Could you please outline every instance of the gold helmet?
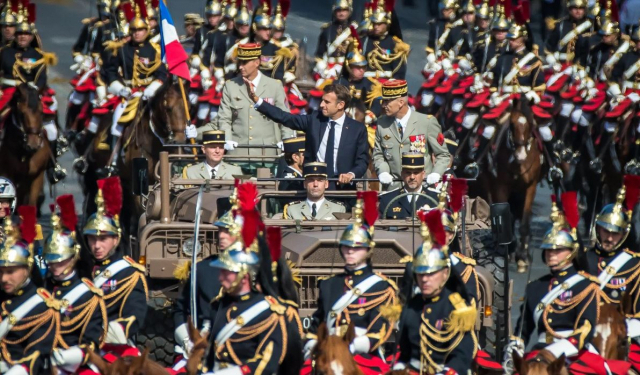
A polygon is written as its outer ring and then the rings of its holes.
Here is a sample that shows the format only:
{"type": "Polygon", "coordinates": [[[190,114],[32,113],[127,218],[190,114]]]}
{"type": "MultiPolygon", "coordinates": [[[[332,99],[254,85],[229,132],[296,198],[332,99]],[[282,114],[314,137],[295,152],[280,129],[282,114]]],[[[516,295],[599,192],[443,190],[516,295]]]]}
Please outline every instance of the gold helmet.
{"type": "Polygon", "coordinates": [[[492,22],[492,30],[501,31],[508,31],[510,27],[510,23],[509,19],[505,14],[504,6],[501,5],[497,7],[495,16],[492,22]]]}
{"type": "Polygon", "coordinates": [[[13,9],[11,0],[8,0],[5,6],[0,15],[0,25],[5,26],[15,26],[18,24],[18,20],[17,15],[14,11],[13,9]]]}
{"type": "Polygon", "coordinates": [[[268,1],[262,0],[260,6],[255,10],[254,15],[252,26],[254,33],[258,29],[271,29],[272,27],[270,17],[270,10],[268,1]]]}
{"type": "Polygon", "coordinates": [[[448,254],[448,246],[446,243],[446,235],[442,223],[441,212],[438,208],[427,211],[419,211],[418,215],[421,221],[421,226],[420,231],[423,241],[416,251],[416,255],[413,260],[413,274],[430,274],[452,266],[448,254]]]}
{"type": "Polygon", "coordinates": [[[521,37],[526,39],[528,37],[528,33],[527,28],[525,25],[521,25],[514,22],[509,29],[507,36],[508,39],[517,39],[521,37]]]}
{"type": "Polygon", "coordinates": [[[337,10],[348,10],[351,12],[353,9],[351,0],[335,0],[333,5],[332,8],[333,13],[337,10]]]}
{"type": "Polygon", "coordinates": [[[284,31],[286,27],[286,18],[288,14],[290,6],[290,0],[279,0],[276,7],[275,12],[271,19],[271,23],[274,29],[278,31],[284,31]]]}
{"type": "Polygon", "coordinates": [[[222,7],[223,11],[222,13],[223,17],[224,17],[230,20],[233,20],[236,16],[238,12],[238,9],[235,3],[235,1],[227,2],[226,0],[222,2],[222,7]]]}
{"type": "Polygon", "coordinates": [[[129,30],[132,31],[142,29],[149,30],[149,25],[147,19],[146,9],[146,5],[143,0],[139,0],[135,2],[135,6],[133,9],[133,18],[129,18],[129,30]]]}
{"type": "Polygon", "coordinates": [[[454,178],[449,175],[445,175],[443,186],[439,198],[439,203],[438,208],[442,213],[442,224],[445,230],[454,234],[448,244],[454,239],[457,231],[457,225],[459,213],[463,208],[466,194],[468,190],[467,181],[463,179],[454,178]],[[446,208],[448,203],[449,209],[446,208]]]}
{"type": "Polygon", "coordinates": [[[145,0],[145,6],[147,17],[148,20],[153,19],[158,20],[159,6],[159,0],[145,0]]]}
{"type": "MultiPolygon", "coordinates": [[[[640,193],[640,176],[624,175],[624,183],[622,187],[618,192],[616,203],[606,205],[596,217],[596,225],[601,227],[611,232],[622,233],[623,236],[616,246],[616,249],[624,243],[631,230],[633,211],[634,206],[637,204],[640,193]]],[[[596,239],[599,243],[600,239],[596,231],[596,239]]]]}
{"type": "Polygon", "coordinates": [[[19,10],[17,19],[18,23],[16,27],[16,33],[24,33],[33,34],[37,33],[35,24],[36,16],[36,5],[31,3],[27,4],[26,8],[22,6],[22,2],[19,5],[19,10]]]}
{"type": "Polygon", "coordinates": [[[385,0],[378,0],[377,6],[373,11],[369,19],[371,24],[375,24],[384,23],[390,24],[391,22],[392,9],[390,9],[385,2],[385,0]]]}
{"type": "Polygon", "coordinates": [[[462,8],[462,13],[465,14],[475,14],[476,12],[476,8],[473,2],[473,0],[468,0],[464,6],[462,8]]]}
{"type": "MultiPolygon", "coordinates": [[[[59,217],[55,212],[55,206],[52,210],[51,221],[53,232],[46,241],[43,251],[43,259],[47,264],[58,263],[73,258],[78,258],[80,247],[76,240],[76,227],[78,220],[75,210],[75,205],[73,195],[70,194],[61,196],[56,199],[57,206],[61,209],[59,217]]],[[[66,269],[65,274],[73,268],[74,264],[70,264],[67,271],[66,269]]]]}
{"type": "Polygon", "coordinates": [[[236,15],[234,19],[235,26],[236,25],[250,25],[251,23],[251,16],[248,10],[246,0],[243,0],[242,3],[241,7],[239,11],[236,15]]]}
{"type": "Polygon", "coordinates": [[[20,206],[17,210],[20,220],[20,225],[16,229],[9,214],[5,219],[4,224],[5,240],[0,246],[0,267],[4,267],[23,266],[31,269],[34,261],[33,254],[33,243],[36,237],[37,229],[36,206],[20,206]]]}
{"type": "Polygon", "coordinates": [[[218,0],[211,0],[206,4],[205,9],[205,16],[214,16],[221,15],[223,10],[222,5],[218,0]]]}
{"type": "Polygon", "coordinates": [[[366,57],[362,55],[360,51],[360,47],[357,39],[354,39],[350,45],[346,57],[346,66],[349,71],[351,67],[355,66],[366,67],[367,63],[366,57]]]}
{"type": "Polygon", "coordinates": [[[612,6],[612,2],[609,0],[606,5],[607,5],[602,19],[600,28],[599,33],[605,36],[612,35],[620,33],[619,23],[613,18],[612,11],[613,13],[612,6]]]}
{"type": "Polygon", "coordinates": [[[577,237],[577,226],[580,219],[578,208],[577,193],[573,191],[562,193],[561,198],[563,210],[558,209],[555,195],[551,196],[552,204],[552,208],[550,218],[553,224],[551,229],[545,235],[541,245],[543,261],[545,261],[544,250],[571,249],[571,254],[557,266],[561,268],[569,264],[576,255],[579,249],[579,243],[577,237]]]}
{"type": "Polygon", "coordinates": [[[346,227],[339,242],[339,246],[356,247],[360,247],[367,248],[370,255],[375,245],[373,240],[374,228],[374,224],[378,217],[377,202],[378,201],[377,192],[373,191],[359,191],[357,195],[356,205],[354,209],[354,222],[346,227]]]}
{"type": "Polygon", "coordinates": [[[586,0],[568,0],[566,4],[566,7],[569,8],[587,8],[588,4],[588,1],[586,0]]]}
{"type": "Polygon", "coordinates": [[[230,229],[235,223],[233,212],[237,210],[238,206],[237,198],[239,181],[238,179],[235,179],[235,186],[233,191],[231,195],[227,198],[222,197],[217,199],[217,211],[218,219],[212,224],[220,228],[230,229]],[[225,209],[227,202],[231,205],[229,209],[225,209]],[[221,215],[222,211],[226,211],[225,213],[221,215]]]}
{"type": "Polygon", "coordinates": [[[119,217],[122,206],[122,188],[120,178],[116,176],[103,179],[97,181],[98,187],[98,192],[95,199],[97,207],[96,213],[92,214],[89,218],[83,229],[83,235],[97,235],[95,236],[106,235],[121,236],[121,231],[119,217]]]}
{"type": "Polygon", "coordinates": [[[486,20],[490,20],[493,14],[493,12],[492,7],[489,6],[488,1],[485,0],[478,6],[476,14],[479,18],[486,20]]]}

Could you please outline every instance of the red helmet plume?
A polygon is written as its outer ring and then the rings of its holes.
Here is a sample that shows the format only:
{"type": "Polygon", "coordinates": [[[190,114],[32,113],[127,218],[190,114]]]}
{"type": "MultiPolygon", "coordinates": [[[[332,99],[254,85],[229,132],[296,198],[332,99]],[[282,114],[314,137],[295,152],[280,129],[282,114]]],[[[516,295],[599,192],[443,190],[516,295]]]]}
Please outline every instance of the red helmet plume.
{"type": "Polygon", "coordinates": [[[451,178],[449,181],[449,206],[454,213],[460,212],[464,203],[464,198],[467,193],[468,189],[467,181],[465,179],[451,178]]]}
{"type": "Polygon", "coordinates": [[[577,228],[580,218],[578,207],[577,192],[573,191],[569,191],[561,194],[561,199],[564,215],[567,222],[572,229],[577,228]]]}
{"type": "Polygon", "coordinates": [[[289,12],[291,3],[291,0],[280,0],[281,12],[282,16],[286,18],[289,12]]]}
{"type": "Polygon", "coordinates": [[[37,222],[36,213],[36,206],[20,206],[17,210],[21,220],[20,226],[21,238],[29,244],[33,243],[36,237],[37,232],[36,227],[37,222]]]}
{"type": "Polygon", "coordinates": [[[75,204],[73,195],[69,194],[64,195],[60,196],[55,200],[57,204],[60,209],[60,219],[64,227],[71,231],[75,231],[77,225],[78,219],[75,209],[75,204]]]}
{"type": "Polygon", "coordinates": [[[365,223],[370,227],[374,225],[375,221],[378,219],[379,213],[377,205],[378,201],[378,193],[375,191],[367,191],[362,193],[362,197],[364,205],[363,211],[363,215],[365,223]]]}
{"type": "Polygon", "coordinates": [[[117,175],[109,178],[99,180],[97,181],[99,189],[102,191],[105,206],[105,210],[107,215],[114,218],[120,214],[122,207],[122,198],[123,194],[120,179],[117,175]]]}
{"type": "Polygon", "coordinates": [[[625,175],[623,180],[624,184],[626,190],[625,201],[626,208],[630,211],[632,211],[634,207],[637,203],[640,196],[640,176],[632,175],[625,175]]]}
{"type": "Polygon", "coordinates": [[[277,262],[281,255],[281,241],[282,243],[281,227],[277,226],[266,226],[266,241],[268,245],[270,251],[271,257],[273,262],[277,262]]]}
{"type": "Polygon", "coordinates": [[[446,244],[446,234],[442,222],[442,211],[438,209],[432,209],[419,215],[420,219],[425,223],[429,230],[432,240],[439,245],[442,246],[446,244]]]}

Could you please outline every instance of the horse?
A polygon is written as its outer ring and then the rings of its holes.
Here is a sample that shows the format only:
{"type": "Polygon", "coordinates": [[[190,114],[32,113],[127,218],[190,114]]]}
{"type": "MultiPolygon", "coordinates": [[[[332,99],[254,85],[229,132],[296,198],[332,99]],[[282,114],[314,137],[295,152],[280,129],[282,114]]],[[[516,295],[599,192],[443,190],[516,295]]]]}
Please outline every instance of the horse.
{"type": "Polygon", "coordinates": [[[349,325],[345,336],[330,335],[325,322],[319,325],[317,333],[317,343],[311,352],[312,364],[312,374],[335,375],[364,375],[358,366],[349,349],[349,345],[355,338],[355,326],[352,321],[349,325]]]}
{"type": "Polygon", "coordinates": [[[625,293],[620,304],[606,303],[600,306],[598,320],[596,324],[596,330],[592,343],[597,350],[605,359],[621,360],[626,360],[629,349],[629,343],[627,338],[626,315],[631,313],[632,302],[630,293],[625,293]]]}
{"type": "Polygon", "coordinates": [[[112,363],[109,363],[93,351],[89,349],[89,362],[94,364],[102,375],[169,375],[169,372],[159,364],[148,358],[149,349],[146,347],[141,356],[137,357],[130,356],[120,357],[112,363]]]}
{"type": "Polygon", "coordinates": [[[535,357],[525,360],[515,352],[513,353],[514,367],[516,373],[520,375],[568,375],[570,374],[565,364],[565,356],[564,354],[557,358],[550,352],[546,350],[542,350],[537,353],[535,357]]]}
{"type": "Polygon", "coordinates": [[[206,335],[202,335],[194,325],[190,316],[187,320],[188,324],[188,331],[189,337],[193,345],[190,351],[188,359],[185,367],[187,375],[197,375],[202,368],[202,362],[208,347],[208,341],[206,335]]]}
{"type": "Polygon", "coordinates": [[[520,233],[519,244],[512,244],[516,247],[515,256],[518,267],[518,272],[522,273],[526,271],[529,263],[528,247],[530,238],[530,228],[533,203],[538,183],[543,177],[541,151],[535,134],[533,117],[530,105],[526,100],[514,98],[511,107],[511,112],[506,114],[507,122],[497,126],[498,130],[492,139],[491,147],[485,148],[485,153],[493,149],[495,156],[491,159],[500,161],[490,168],[486,162],[483,167],[485,173],[481,173],[479,178],[484,191],[484,199],[491,203],[509,202],[514,219],[520,221],[520,233]]]}
{"type": "Polygon", "coordinates": [[[43,125],[43,109],[38,90],[24,83],[17,86],[10,103],[10,112],[5,119],[0,146],[0,176],[6,177],[16,185],[16,193],[17,205],[38,205],[38,199],[43,190],[46,169],[50,160],[53,156],[50,145],[44,133],[43,125]]]}

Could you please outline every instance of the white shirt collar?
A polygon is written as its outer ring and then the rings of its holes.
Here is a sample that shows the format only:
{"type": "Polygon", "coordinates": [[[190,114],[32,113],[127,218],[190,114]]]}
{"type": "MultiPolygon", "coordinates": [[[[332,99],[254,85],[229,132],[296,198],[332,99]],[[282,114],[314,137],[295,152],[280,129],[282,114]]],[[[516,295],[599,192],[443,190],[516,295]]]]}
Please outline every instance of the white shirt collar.
{"type": "Polygon", "coordinates": [[[216,175],[218,171],[221,164],[221,162],[219,163],[214,167],[208,164],[209,163],[205,161],[205,165],[209,174],[210,176],[212,168],[214,171],[215,169],[216,175]]]}
{"type": "Polygon", "coordinates": [[[254,90],[257,89],[258,85],[259,85],[262,74],[259,70],[256,76],[251,82],[254,88],[254,90]]]}
{"type": "Polygon", "coordinates": [[[328,121],[334,121],[337,125],[338,126],[343,126],[344,122],[346,118],[346,114],[344,112],[343,115],[339,118],[336,120],[331,120],[331,119],[328,121]]]}
{"type": "Polygon", "coordinates": [[[316,204],[316,210],[318,211],[321,206],[324,202],[325,199],[323,198],[316,202],[313,202],[308,199],[306,201],[310,208],[311,208],[314,203],[316,204]]]}
{"type": "Polygon", "coordinates": [[[395,120],[400,123],[403,128],[406,128],[410,117],[412,112],[410,108],[409,108],[406,114],[402,118],[398,119],[395,120]]]}

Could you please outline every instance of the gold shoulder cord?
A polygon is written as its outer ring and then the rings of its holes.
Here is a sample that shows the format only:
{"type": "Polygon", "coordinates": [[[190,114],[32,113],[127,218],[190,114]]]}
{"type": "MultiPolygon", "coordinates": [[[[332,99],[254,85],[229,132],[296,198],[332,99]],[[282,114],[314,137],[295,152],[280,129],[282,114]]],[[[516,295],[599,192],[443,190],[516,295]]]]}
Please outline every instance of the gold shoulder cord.
{"type": "Polygon", "coordinates": [[[78,342],[82,344],[82,339],[89,323],[96,309],[99,308],[101,313],[103,332],[100,338],[99,344],[101,345],[106,335],[106,331],[108,320],[106,306],[104,300],[99,295],[94,295],[91,299],[80,305],[73,307],[73,311],[79,311],[74,318],[67,321],[62,321],[61,323],[59,344],[65,349],[69,348],[68,344],[64,341],[64,335],[80,330],[78,342]]]}
{"type": "Polygon", "coordinates": [[[378,41],[374,42],[373,41],[374,47],[367,57],[371,68],[377,71],[384,71],[383,65],[390,64],[398,59],[402,60],[400,62],[392,72],[393,75],[399,70],[402,65],[407,63],[407,59],[410,51],[406,48],[407,44],[394,37],[394,41],[396,42],[396,46],[394,49],[394,53],[387,55],[380,47],[378,41]]]}
{"type": "MultiPolygon", "coordinates": [[[[640,296],[640,293],[638,293],[640,284],[640,261],[636,266],[626,271],[617,273],[613,276],[621,276],[630,275],[626,279],[624,283],[618,285],[614,285],[609,282],[606,284],[606,288],[617,290],[625,288],[631,284],[631,282],[635,282],[634,286],[629,293],[637,293],[634,302],[634,306],[635,306],[640,296]]],[[[621,299],[616,300],[608,296],[603,292],[601,295],[605,303],[620,303],[621,299]]],[[[600,265],[597,266],[600,272],[604,271],[600,265]]],[[[604,269],[609,272],[607,268],[604,269]]]]}
{"type": "Polygon", "coordinates": [[[162,63],[160,56],[156,49],[155,59],[152,65],[148,67],[141,63],[137,52],[135,52],[133,62],[132,83],[133,87],[138,87],[142,86],[143,79],[140,79],[140,75],[144,76],[144,78],[147,78],[159,68],[162,63]]]}
{"type": "Polygon", "coordinates": [[[568,301],[564,302],[557,298],[552,302],[554,303],[547,305],[543,313],[542,318],[546,332],[556,338],[561,339],[566,338],[560,335],[550,327],[547,317],[549,313],[562,314],[572,311],[582,303],[586,299],[588,299],[587,303],[577,315],[574,326],[574,331],[579,329],[578,325],[581,318],[589,304],[595,303],[597,307],[597,316],[599,316],[600,310],[600,296],[606,297],[605,293],[600,293],[599,285],[590,282],[590,285],[577,295],[573,297],[568,301]],[[559,309],[554,308],[554,304],[558,305],[559,309]]]}
{"type": "Polygon", "coordinates": [[[13,71],[12,71],[14,78],[24,83],[30,82],[22,75],[22,69],[29,75],[32,69],[38,69],[34,81],[37,81],[37,79],[41,73],[45,66],[45,61],[44,57],[38,60],[33,63],[24,62],[20,60],[22,54],[16,54],[15,58],[15,62],[13,66],[13,71]]]}
{"type": "Polygon", "coordinates": [[[119,317],[123,317],[123,309],[128,298],[136,286],[138,281],[141,280],[144,288],[146,299],[148,299],[148,288],[146,280],[144,276],[139,272],[134,272],[134,273],[119,281],[122,283],[120,288],[111,293],[103,295],[104,300],[107,308],[110,308],[120,301],[122,300],[121,306],[119,312],[119,317]]]}

